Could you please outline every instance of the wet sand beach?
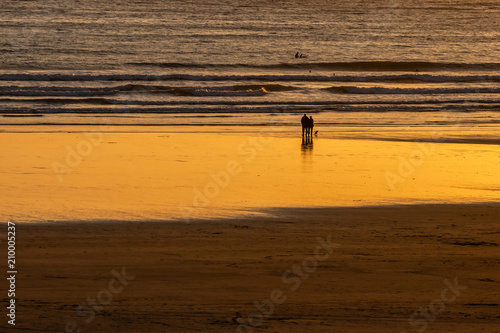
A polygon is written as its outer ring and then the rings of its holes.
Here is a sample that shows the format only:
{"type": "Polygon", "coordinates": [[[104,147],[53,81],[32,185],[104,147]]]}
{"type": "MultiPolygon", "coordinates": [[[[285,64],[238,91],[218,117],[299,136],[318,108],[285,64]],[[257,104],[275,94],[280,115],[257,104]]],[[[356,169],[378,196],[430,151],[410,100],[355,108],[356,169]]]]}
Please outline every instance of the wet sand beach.
{"type": "Polygon", "coordinates": [[[18,320],[15,328],[5,332],[85,332],[379,332],[415,332],[425,327],[425,332],[498,332],[499,262],[498,205],[444,205],[431,205],[312,209],[279,209],[268,211],[273,215],[265,217],[183,222],[70,222],[18,224],[18,320]]]}
{"type": "Polygon", "coordinates": [[[333,332],[416,332],[425,328],[426,332],[498,332],[499,221],[498,190],[498,147],[479,141],[460,143],[441,141],[313,138],[312,146],[286,133],[206,133],[192,132],[156,133],[72,133],[1,133],[4,201],[1,218],[17,224],[17,325],[8,331],[45,332],[333,332]],[[54,162],[64,166],[54,170],[54,162]]]}
{"type": "Polygon", "coordinates": [[[0,332],[129,333],[158,332],[383,333],[500,333],[500,77],[499,0],[457,1],[290,0],[286,1],[188,0],[109,1],[3,0],[0,15],[0,255],[3,278],[0,332]],[[301,125],[309,125],[312,135],[304,139],[301,125]]]}
{"type": "MultiPolygon", "coordinates": [[[[305,146],[296,131],[271,131],[266,127],[256,127],[251,133],[220,133],[200,132],[200,127],[192,127],[190,132],[158,132],[118,133],[101,131],[80,132],[73,126],[63,133],[0,133],[2,174],[0,178],[4,193],[9,193],[3,199],[2,220],[13,219],[24,222],[83,220],[159,220],[238,216],[273,207],[320,207],[392,204],[498,202],[500,185],[499,148],[477,135],[471,138],[469,132],[438,131],[443,136],[436,139],[435,128],[419,132],[419,140],[410,133],[404,141],[382,140],[378,135],[362,140],[355,140],[356,134],[350,133],[348,138],[331,138],[336,133],[321,133],[305,146]]],[[[404,135],[404,131],[399,131],[398,136],[404,135]]]]}

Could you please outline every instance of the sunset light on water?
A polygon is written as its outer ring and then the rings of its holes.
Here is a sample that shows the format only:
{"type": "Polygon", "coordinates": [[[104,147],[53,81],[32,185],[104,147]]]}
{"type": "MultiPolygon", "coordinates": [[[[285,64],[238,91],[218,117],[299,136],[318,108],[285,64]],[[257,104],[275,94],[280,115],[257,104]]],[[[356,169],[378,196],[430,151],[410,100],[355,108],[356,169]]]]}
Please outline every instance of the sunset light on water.
{"type": "Polygon", "coordinates": [[[498,332],[500,153],[500,5],[498,1],[448,0],[335,0],[246,1],[242,0],[132,1],[4,0],[0,14],[0,136],[1,248],[6,276],[2,332],[281,332],[426,332],[498,332]]]}

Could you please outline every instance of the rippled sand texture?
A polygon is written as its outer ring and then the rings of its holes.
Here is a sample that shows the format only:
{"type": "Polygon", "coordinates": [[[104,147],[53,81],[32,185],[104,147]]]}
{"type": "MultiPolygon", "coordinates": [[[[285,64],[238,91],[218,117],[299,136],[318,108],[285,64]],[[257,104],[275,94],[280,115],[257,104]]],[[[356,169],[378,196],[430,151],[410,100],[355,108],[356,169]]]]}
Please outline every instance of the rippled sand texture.
{"type": "Polygon", "coordinates": [[[18,320],[16,328],[5,332],[33,331],[70,332],[175,332],[262,332],[416,332],[425,328],[427,332],[480,332],[493,333],[498,331],[499,283],[499,207],[491,205],[419,205],[421,206],[323,209],[286,209],[273,211],[275,217],[246,219],[212,220],[199,223],[109,223],[103,222],[36,224],[18,224],[19,271],[18,280],[18,320]]]}

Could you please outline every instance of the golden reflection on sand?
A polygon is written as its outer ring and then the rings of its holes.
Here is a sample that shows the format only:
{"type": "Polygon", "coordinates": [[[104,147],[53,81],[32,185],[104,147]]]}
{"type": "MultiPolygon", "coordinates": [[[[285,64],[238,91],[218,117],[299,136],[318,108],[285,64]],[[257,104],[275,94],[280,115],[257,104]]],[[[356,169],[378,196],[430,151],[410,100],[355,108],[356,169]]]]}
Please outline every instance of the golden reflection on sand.
{"type": "Polygon", "coordinates": [[[0,138],[2,149],[0,156],[2,193],[2,221],[14,216],[20,221],[92,219],[165,219],[182,217],[191,218],[227,215],[241,210],[271,207],[295,207],[377,205],[382,204],[405,203],[481,202],[499,200],[500,186],[499,147],[491,145],[444,143],[428,143],[314,138],[312,143],[303,143],[299,137],[273,137],[263,134],[167,133],[106,133],[89,137],[82,133],[1,133],[0,138]]]}

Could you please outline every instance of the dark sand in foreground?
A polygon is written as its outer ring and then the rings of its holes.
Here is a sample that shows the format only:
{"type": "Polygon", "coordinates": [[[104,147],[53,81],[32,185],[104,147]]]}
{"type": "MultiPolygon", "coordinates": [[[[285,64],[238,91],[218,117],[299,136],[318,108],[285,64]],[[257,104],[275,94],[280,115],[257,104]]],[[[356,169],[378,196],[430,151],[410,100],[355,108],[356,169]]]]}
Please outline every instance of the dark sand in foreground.
{"type": "MultiPolygon", "coordinates": [[[[15,328],[1,329],[10,332],[64,332],[68,322],[76,322],[82,332],[238,332],[252,331],[232,321],[238,311],[247,323],[249,314],[257,310],[253,303],[269,300],[273,291],[278,289],[287,300],[277,305],[254,332],[415,332],[426,325],[425,332],[498,332],[500,325],[500,234],[499,229],[500,205],[439,205],[317,209],[277,209],[275,216],[235,220],[199,221],[188,224],[180,222],[106,222],[17,224],[17,320],[15,328]],[[318,263],[317,269],[299,278],[295,276],[294,283],[283,281],[282,275],[296,265],[302,266],[304,258],[313,257],[319,237],[340,245],[318,263]],[[409,318],[413,313],[439,299],[446,286],[445,278],[453,284],[455,278],[465,289],[444,295],[451,300],[442,308],[435,302],[439,315],[429,314],[427,320],[420,315],[414,318],[415,327],[410,325],[409,318]],[[98,297],[106,304],[97,303],[93,320],[89,311],[77,314],[78,305],[98,297]],[[120,272],[135,276],[122,289],[120,283],[113,281],[113,269],[120,272]],[[297,290],[291,290],[298,280],[297,290]]],[[[254,314],[254,325],[259,324],[259,316],[254,314]]],[[[1,327],[7,327],[5,316],[1,327]]]]}

